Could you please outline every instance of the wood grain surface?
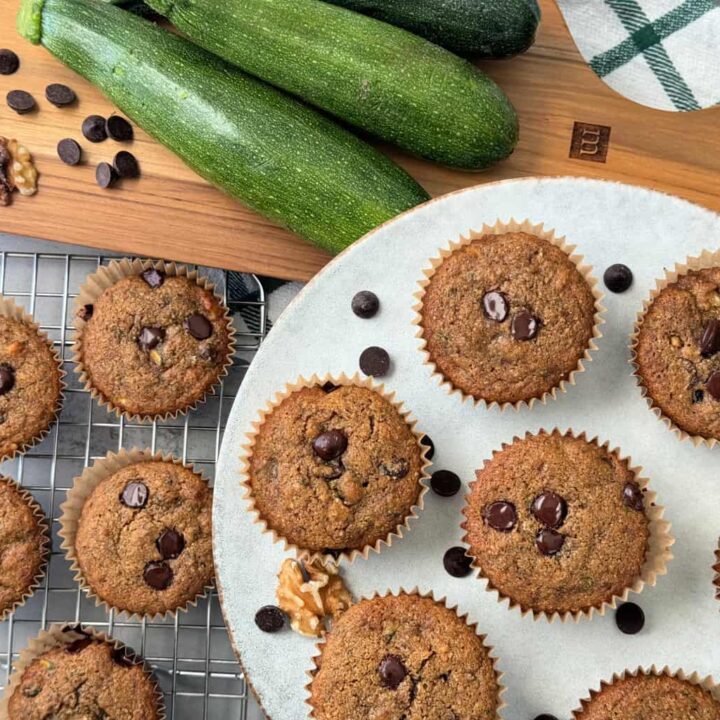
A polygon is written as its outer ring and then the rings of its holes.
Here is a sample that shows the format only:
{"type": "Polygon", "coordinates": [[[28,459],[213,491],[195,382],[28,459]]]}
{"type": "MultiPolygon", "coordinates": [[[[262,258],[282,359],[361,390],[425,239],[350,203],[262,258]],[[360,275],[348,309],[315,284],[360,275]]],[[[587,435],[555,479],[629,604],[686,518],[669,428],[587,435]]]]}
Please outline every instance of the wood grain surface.
{"type": "MultiPolygon", "coordinates": [[[[14,76],[0,76],[0,135],[16,137],[32,151],[41,174],[39,194],[32,198],[15,197],[12,206],[0,209],[0,231],[125,252],[248,271],[290,279],[307,280],[327,262],[330,256],[246,209],[210,186],[140,130],[131,148],[141,163],[143,176],[108,192],[98,188],[93,177],[96,163],[111,160],[119,145],[111,141],[92,146],[81,137],[80,124],[88,114],[109,115],[114,109],[98,91],[50,56],[43,48],[30,45],[14,32],[18,0],[0,0],[0,47],[11,47],[21,56],[21,68],[14,76]],[[80,101],[72,108],[56,109],[45,100],[44,87],[51,82],[65,82],[76,90],[80,101]],[[84,146],[86,163],[73,169],[60,162],[54,148],[63,137],[75,137],[84,146]],[[40,110],[20,117],[6,107],[3,96],[14,88],[33,92],[40,110]]],[[[476,184],[521,176],[583,176],[616,180],[666,191],[720,211],[720,106],[695,113],[669,113],[639,106],[618,95],[593,74],[580,56],[554,0],[542,0],[543,21],[536,45],[524,56],[510,60],[483,62],[480,66],[502,85],[519,111],[522,139],[510,160],[484,173],[466,173],[443,168],[383,147],[435,196],[476,184]]]]}

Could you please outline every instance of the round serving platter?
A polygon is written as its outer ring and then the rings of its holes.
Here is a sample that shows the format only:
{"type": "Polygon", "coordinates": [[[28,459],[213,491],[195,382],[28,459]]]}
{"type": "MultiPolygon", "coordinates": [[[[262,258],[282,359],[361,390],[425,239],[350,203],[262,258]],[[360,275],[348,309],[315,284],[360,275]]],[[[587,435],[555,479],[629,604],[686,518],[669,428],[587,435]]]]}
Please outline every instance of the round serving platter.
{"type": "Polygon", "coordinates": [[[559,427],[606,439],[645,470],[677,538],[667,576],[632,599],[642,606],[648,619],[644,631],[631,637],[617,631],[612,612],[576,623],[538,621],[509,608],[473,576],[458,580],[446,574],[441,561],[446,548],[460,544],[463,491],[450,499],[427,493],[424,510],[401,540],[342,569],[355,598],[400,588],[432,591],[469,614],[494,648],[507,688],[505,720],[529,720],[543,712],[567,719],[590,689],[624,669],[655,665],[720,675],[720,603],[716,602],[712,566],[720,532],[720,452],[679,440],[649,410],[630,372],[628,343],[634,319],[658,276],[689,255],[720,247],[720,215],[670,196],[617,183],[562,178],[514,180],[480,186],[439,198],[380,227],[339,256],[308,285],[277,322],[249,370],[229,417],[215,483],[214,526],[215,561],[225,618],[234,647],[263,709],[271,720],[300,720],[309,716],[306,688],[316,643],[289,630],[273,635],[262,633],[253,621],[259,607],[275,602],[276,575],[286,552],[255,524],[240,486],[240,449],[253,420],[273,395],[301,375],[356,373],[361,350],[378,344],[392,357],[391,374],[383,380],[418,420],[418,428],[432,437],[436,447],[433,469],[453,470],[467,483],[494,449],[524,432],[559,427]],[[424,362],[413,321],[414,296],[429,260],[461,234],[512,218],[544,224],[576,246],[599,280],[607,266],[621,261],[632,268],[636,281],[628,292],[616,296],[604,290],[607,310],[598,349],[575,384],[556,400],[515,411],[484,408],[450,394],[424,362]],[[373,320],[360,320],[349,310],[352,295],[367,288],[381,299],[381,312],[373,320]]]}

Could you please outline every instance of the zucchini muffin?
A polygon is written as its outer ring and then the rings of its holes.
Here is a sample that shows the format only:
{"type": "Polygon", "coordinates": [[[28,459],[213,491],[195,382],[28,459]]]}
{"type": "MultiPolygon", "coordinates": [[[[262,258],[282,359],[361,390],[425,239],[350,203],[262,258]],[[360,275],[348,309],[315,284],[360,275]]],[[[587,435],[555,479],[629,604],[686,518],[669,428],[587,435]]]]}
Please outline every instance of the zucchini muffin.
{"type": "Polygon", "coordinates": [[[489,650],[475,630],[452,610],[430,598],[407,594],[364,600],[347,610],[334,625],[321,649],[309,688],[312,717],[318,720],[347,720],[351,718],[377,718],[419,720],[495,720],[498,716],[500,687],[489,650]]]}
{"type": "Polygon", "coordinates": [[[336,554],[372,546],[398,529],[412,513],[421,493],[424,462],[419,439],[395,406],[378,392],[362,385],[329,385],[305,387],[290,394],[263,419],[250,450],[246,481],[256,510],[269,529],[304,551],[336,554]]]}
{"type": "Polygon", "coordinates": [[[524,609],[549,615],[587,611],[620,596],[640,578],[649,550],[650,526],[642,484],[625,459],[592,441],[556,432],[551,434],[529,435],[504,447],[477,472],[464,508],[467,551],[482,574],[499,593],[524,609]]]}
{"type": "Polygon", "coordinates": [[[423,295],[420,322],[429,360],[446,380],[469,396],[490,403],[516,403],[542,397],[568,379],[590,348],[596,322],[596,303],[591,287],[566,252],[546,239],[524,232],[484,235],[453,251],[431,275],[423,295]]]}

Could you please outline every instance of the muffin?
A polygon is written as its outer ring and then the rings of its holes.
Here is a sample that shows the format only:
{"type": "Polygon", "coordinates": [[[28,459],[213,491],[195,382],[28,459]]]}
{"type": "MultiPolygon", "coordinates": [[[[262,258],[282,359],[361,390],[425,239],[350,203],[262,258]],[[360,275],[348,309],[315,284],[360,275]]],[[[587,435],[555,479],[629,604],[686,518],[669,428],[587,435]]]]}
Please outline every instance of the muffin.
{"type": "Polygon", "coordinates": [[[650,717],[654,720],[720,720],[720,703],[713,693],[703,685],[687,680],[681,675],[673,676],[666,673],[660,674],[640,671],[635,675],[626,675],[602,686],[600,691],[592,693],[591,699],[583,702],[581,710],[575,711],[574,717],[583,720],[645,720],[650,717]]]}
{"type": "Polygon", "coordinates": [[[369,384],[328,384],[302,386],[291,391],[261,420],[246,452],[246,485],[257,513],[268,528],[304,553],[339,555],[375,546],[400,528],[414,513],[413,509],[420,501],[425,462],[419,436],[394,404],[369,384]]]}
{"type": "Polygon", "coordinates": [[[591,440],[555,431],[551,434],[529,435],[503,447],[477,472],[464,508],[467,552],[493,589],[524,610],[548,615],[587,612],[626,594],[629,589],[641,590],[643,578],[654,579],[649,568],[659,568],[671,542],[657,519],[662,513],[646,495],[645,484],[624,458],[591,440]]]}
{"type": "Polygon", "coordinates": [[[334,625],[321,649],[309,687],[312,716],[316,720],[347,720],[351,718],[421,718],[429,720],[452,718],[459,720],[494,720],[499,717],[501,687],[488,649],[473,627],[442,603],[414,594],[399,594],[364,600],[347,610],[334,625]]]}
{"type": "Polygon", "coordinates": [[[37,586],[43,574],[49,541],[45,520],[41,509],[28,492],[24,491],[10,479],[0,476],[0,579],[0,620],[25,600],[37,586]]]}
{"type": "Polygon", "coordinates": [[[466,395],[489,404],[514,404],[543,397],[570,379],[573,372],[582,369],[581,359],[589,358],[600,310],[588,281],[571,257],[549,238],[518,231],[478,236],[448,252],[430,273],[421,296],[418,321],[428,360],[443,378],[466,395]]]}
{"type": "Polygon", "coordinates": [[[82,290],[78,302],[78,326],[75,344],[76,370],[101,401],[131,417],[149,419],[185,411],[203,399],[224,373],[232,352],[232,332],[226,308],[206,286],[171,266],[123,262],[101,269],[82,290]]]}
{"type": "Polygon", "coordinates": [[[212,492],[205,480],[189,468],[173,461],[136,452],[119,456],[109,456],[77,479],[62,509],[61,532],[63,543],[81,584],[108,606],[140,616],[152,616],[183,609],[205,592],[213,577],[211,512],[212,508],[212,492]]]}

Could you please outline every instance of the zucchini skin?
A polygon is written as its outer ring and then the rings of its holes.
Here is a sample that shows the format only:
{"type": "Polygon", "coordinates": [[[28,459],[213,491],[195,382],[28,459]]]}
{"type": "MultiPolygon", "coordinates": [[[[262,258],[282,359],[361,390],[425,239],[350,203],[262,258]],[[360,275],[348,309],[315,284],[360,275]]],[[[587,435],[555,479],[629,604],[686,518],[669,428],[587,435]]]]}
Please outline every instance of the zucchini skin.
{"type": "Polygon", "coordinates": [[[513,151],[519,134],[515,110],[500,88],[473,65],[446,50],[404,30],[318,0],[149,0],[149,4],[194,42],[245,71],[295,95],[337,117],[410,152],[447,166],[470,170],[484,169],[507,157],[513,151]]]}
{"type": "Polygon", "coordinates": [[[428,195],[407,173],[381,153],[306,106],[228,65],[187,41],[111,5],[90,0],[24,0],[17,20],[20,34],[35,42],[41,42],[52,54],[100,88],[126,115],[185,161],[196,172],[240,201],[331,252],[338,252],[381,223],[428,199],[428,195]]]}

